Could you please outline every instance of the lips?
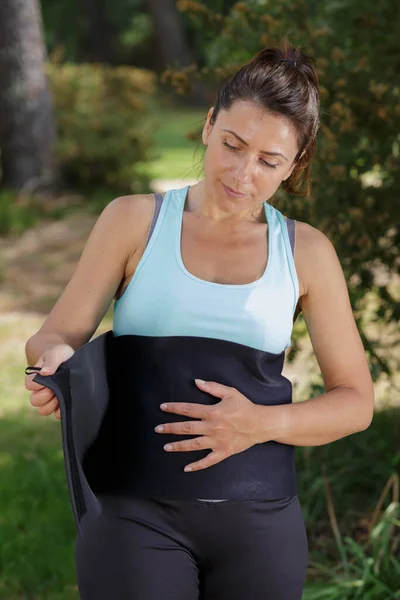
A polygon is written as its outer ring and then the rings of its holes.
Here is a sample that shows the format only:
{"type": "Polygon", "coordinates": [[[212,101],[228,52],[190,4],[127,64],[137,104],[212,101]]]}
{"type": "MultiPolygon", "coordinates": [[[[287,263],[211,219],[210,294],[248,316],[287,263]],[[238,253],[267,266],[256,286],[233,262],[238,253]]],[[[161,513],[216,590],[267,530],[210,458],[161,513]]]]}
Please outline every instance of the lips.
{"type": "Polygon", "coordinates": [[[237,191],[229,187],[224,184],[222,184],[228,194],[228,195],[233,196],[240,197],[245,195],[244,193],[240,192],[237,191]]]}

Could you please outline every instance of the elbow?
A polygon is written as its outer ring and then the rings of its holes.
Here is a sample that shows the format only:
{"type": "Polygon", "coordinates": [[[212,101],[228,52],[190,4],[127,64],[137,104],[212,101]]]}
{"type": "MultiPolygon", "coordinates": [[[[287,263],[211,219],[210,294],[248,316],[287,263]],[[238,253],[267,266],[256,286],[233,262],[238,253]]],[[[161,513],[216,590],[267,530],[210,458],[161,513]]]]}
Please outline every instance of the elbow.
{"type": "Polygon", "coordinates": [[[35,363],[34,356],[34,352],[32,349],[32,341],[34,337],[35,336],[31,336],[26,343],[24,348],[26,359],[28,365],[32,365],[35,363]]]}
{"type": "Polygon", "coordinates": [[[362,399],[363,406],[363,410],[360,410],[360,415],[362,415],[362,418],[359,431],[364,431],[369,428],[373,420],[374,412],[375,400],[374,391],[371,392],[373,393],[365,397],[365,395],[362,399]]]}
{"type": "Polygon", "coordinates": [[[363,421],[359,430],[360,431],[364,431],[368,429],[371,424],[373,420],[373,411],[371,415],[370,413],[363,421]]]}

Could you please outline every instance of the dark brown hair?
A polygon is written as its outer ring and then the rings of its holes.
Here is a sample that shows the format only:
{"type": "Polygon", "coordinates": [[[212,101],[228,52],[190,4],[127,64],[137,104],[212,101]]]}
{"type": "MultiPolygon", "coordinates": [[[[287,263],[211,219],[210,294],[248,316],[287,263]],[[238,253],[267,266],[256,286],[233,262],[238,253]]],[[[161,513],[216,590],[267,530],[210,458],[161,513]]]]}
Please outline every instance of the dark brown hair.
{"type": "Polygon", "coordinates": [[[316,145],[316,136],[320,123],[319,88],[317,74],[309,58],[300,48],[295,48],[285,41],[279,45],[261,50],[246,64],[219,85],[213,113],[210,122],[214,124],[220,110],[229,110],[234,102],[241,100],[252,100],[271,113],[283,116],[293,125],[297,133],[299,151],[295,158],[296,164],[289,178],[282,182],[282,186],[288,193],[300,196],[308,196],[310,191],[310,168],[316,145]],[[305,154],[299,159],[304,150],[305,154]]]}

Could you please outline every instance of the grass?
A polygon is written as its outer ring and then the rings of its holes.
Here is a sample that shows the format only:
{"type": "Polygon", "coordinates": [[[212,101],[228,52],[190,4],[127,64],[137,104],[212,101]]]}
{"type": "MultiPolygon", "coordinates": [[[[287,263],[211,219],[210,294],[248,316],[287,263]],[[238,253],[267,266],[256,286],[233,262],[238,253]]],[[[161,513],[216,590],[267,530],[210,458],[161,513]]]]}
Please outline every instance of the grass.
{"type": "Polygon", "coordinates": [[[142,169],[154,179],[168,179],[197,178],[198,163],[202,156],[202,149],[203,145],[201,141],[192,141],[185,136],[189,133],[198,130],[204,122],[208,110],[184,108],[180,110],[178,119],[176,108],[170,108],[164,104],[154,103],[151,107],[149,126],[154,129],[155,153],[155,158],[153,162],[142,165],[142,169]]]}
{"type": "Polygon", "coordinates": [[[72,518],[63,464],[60,423],[34,415],[26,406],[25,410],[1,420],[0,425],[0,495],[1,513],[0,522],[1,558],[0,597],[5,600],[16,598],[35,599],[78,598],[75,582],[73,544],[75,527],[72,518]]]}

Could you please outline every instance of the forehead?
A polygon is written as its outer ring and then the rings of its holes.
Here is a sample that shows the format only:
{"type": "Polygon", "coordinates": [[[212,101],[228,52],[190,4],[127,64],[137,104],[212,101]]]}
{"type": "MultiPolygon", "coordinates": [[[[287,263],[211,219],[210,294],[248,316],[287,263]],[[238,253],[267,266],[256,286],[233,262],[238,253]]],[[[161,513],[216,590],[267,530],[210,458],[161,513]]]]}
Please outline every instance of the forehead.
{"type": "Polygon", "coordinates": [[[270,112],[253,101],[235,101],[229,110],[220,110],[216,122],[218,129],[230,129],[236,133],[250,144],[259,144],[261,150],[271,150],[271,147],[284,149],[289,153],[296,154],[298,150],[297,132],[291,122],[282,116],[270,112]]]}

